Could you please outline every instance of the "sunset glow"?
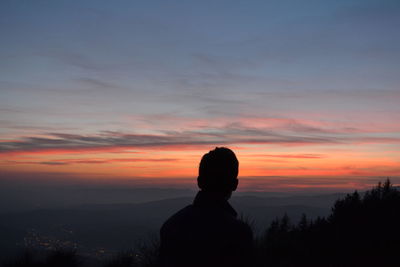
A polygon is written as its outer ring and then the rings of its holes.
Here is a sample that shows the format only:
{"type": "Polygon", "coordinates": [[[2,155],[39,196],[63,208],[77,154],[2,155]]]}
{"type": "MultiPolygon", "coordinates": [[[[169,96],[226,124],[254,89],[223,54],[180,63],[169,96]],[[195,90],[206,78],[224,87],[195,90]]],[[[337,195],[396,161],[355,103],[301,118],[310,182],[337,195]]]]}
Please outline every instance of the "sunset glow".
{"type": "Polygon", "coordinates": [[[200,2],[190,4],[161,2],[157,5],[135,2],[115,4],[105,1],[72,2],[62,1],[57,5],[47,0],[40,4],[35,1],[4,1],[0,6],[2,41],[0,48],[0,179],[10,179],[15,176],[38,177],[45,174],[61,180],[66,175],[72,175],[78,179],[138,180],[142,185],[163,186],[182,186],[195,182],[200,156],[217,146],[225,146],[234,150],[240,162],[241,190],[260,190],[281,191],[305,188],[366,188],[384,177],[391,177],[394,183],[400,183],[400,65],[399,4],[395,1],[333,1],[329,4],[317,3],[305,5],[275,1],[258,2],[251,7],[222,1],[208,5],[200,2]]]}

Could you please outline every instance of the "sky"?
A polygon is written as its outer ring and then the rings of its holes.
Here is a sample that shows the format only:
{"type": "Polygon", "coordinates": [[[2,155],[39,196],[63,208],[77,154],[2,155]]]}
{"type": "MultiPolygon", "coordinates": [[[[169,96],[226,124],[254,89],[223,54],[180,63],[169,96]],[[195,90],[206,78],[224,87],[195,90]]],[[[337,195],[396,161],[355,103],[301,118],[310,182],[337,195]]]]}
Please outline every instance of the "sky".
{"type": "Polygon", "coordinates": [[[299,189],[331,189],[366,188],[387,177],[396,183],[400,182],[400,4],[398,0],[265,1],[172,1],[62,1],[56,0],[21,1],[1,0],[0,8],[0,179],[31,179],[46,177],[51,180],[64,179],[99,180],[128,180],[151,186],[183,186],[195,181],[200,156],[217,146],[226,146],[234,150],[240,162],[241,189],[280,191],[299,189]]]}

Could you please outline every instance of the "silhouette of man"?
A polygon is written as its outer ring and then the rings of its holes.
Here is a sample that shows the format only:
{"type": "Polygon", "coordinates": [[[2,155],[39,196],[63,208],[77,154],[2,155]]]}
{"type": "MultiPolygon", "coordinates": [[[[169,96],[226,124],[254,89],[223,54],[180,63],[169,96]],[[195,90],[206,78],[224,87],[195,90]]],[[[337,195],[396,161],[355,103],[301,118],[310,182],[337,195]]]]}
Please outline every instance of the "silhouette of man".
{"type": "Polygon", "coordinates": [[[192,204],[182,209],[167,220],[160,230],[161,241],[159,259],[159,265],[163,267],[174,267],[227,266],[250,266],[253,258],[253,239],[252,232],[249,226],[236,218],[237,213],[227,201],[238,186],[238,167],[239,163],[233,151],[227,148],[218,147],[203,156],[199,167],[198,186],[200,190],[197,194],[192,204]]]}

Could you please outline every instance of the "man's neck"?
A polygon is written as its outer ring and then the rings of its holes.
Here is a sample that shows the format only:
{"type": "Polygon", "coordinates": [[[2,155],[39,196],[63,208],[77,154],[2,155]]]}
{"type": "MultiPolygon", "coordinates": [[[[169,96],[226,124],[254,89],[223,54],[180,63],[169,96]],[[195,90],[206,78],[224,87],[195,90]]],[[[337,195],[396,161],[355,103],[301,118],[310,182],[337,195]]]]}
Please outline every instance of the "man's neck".
{"type": "Polygon", "coordinates": [[[230,198],[232,194],[232,192],[226,192],[216,191],[200,190],[201,194],[203,194],[210,198],[217,200],[223,200],[228,201],[230,198]]]}

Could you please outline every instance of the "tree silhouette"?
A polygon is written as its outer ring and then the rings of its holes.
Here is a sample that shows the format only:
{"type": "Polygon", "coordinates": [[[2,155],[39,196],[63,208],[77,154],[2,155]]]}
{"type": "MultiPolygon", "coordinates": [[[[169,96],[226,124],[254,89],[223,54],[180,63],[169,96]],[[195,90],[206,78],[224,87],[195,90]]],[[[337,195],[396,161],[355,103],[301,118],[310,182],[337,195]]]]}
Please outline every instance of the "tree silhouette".
{"type": "Polygon", "coordinates": [[[297,225],[290,226],[287,216],[273,221],[262,240],[266,243],[262,245],[264,259],[258,261],[261,266],[381,266],[399,266],[399,261],[396,256],[400,248],[400,192],[393,186],[388,178],[384,183],[380,183],[374,188],[368,191],[362,196],[356,191],[335,202],[330,215],[326,218],[319,218],[310,222],[304,214],[297,225]]]}

